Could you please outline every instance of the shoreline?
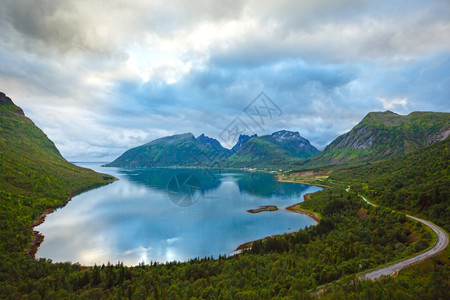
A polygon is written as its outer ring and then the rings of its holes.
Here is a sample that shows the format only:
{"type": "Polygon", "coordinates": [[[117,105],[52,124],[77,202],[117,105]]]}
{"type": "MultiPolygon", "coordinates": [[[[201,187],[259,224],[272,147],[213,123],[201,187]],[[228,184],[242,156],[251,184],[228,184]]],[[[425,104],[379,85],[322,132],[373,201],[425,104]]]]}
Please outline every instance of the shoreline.
{"type": "MultiPolygon", "coordinates": [[[[294,213],[302,214],[307,215],[317,222],[318,223],[320,223],[320,219],[317,214],[302,209],[296,208],[294,208],[303,202],[300,202],[285,208],[287,210],[294,213]]],[[[278,234],[270,236],[269,236],[251,241],[241,244],[233,251],[233,255],[241,253],[243,250],[248,249],[252,246],[254,242],[259,241],[263,241],[276,236],[280,235],[282,234],[278,234]]],[[[303,196],[304,200],[307,200],[311,193],[308,193],[303,196]]],[[[292,231],[294,232],[289,232],[283,234],[293,234],[299,231],[292,231]]]]}
{"type": "MultiPolygon", "coordinates": [[[[41,244],[44,240],[45,236],[38,231],[33,229],[45,222],[46,216],[52,213],[59,208],[61,208],[68,204],[75,196],[84,192],[100,187],[110,184],[120,179],[116,179],[115,177],[112,181],[105,184],[95,185],[86,188],[72,194],[67,200],[62,203],[52,207],[47,208],[42,214],[38,216],[34,223],[30,227],[33,232],[33,239],[31,243],[26,252],[26,255],[30,256],[34,260],[36,260],[36,254],[41,244]]],[[[318,223],[320,223],[320,219],[317,214],[312,212],[295,207],[302,203],[303,201],[285,208],[285,210],[295,213],[303,214],[308,216],[318,223]]],[[[263,238],[251,241],[241,244],[233,251],[233,255],[241,253],[242,251],[251,247],[255,241],[263,241],[282,234],[277,234],[275,235],[267,236],[263,238]]],[[[313,186],[317,186],[325,188],[330,188],[329,186],[325,185],[291,181],[292,180],[282,180],[279,176],[275,176],[276,181],[289,183],[302,184],[313,186]]],[[[311,193],[308,193],[303,196],[304,200],[307,200],[311,193]]],[[[288,232],[283,234],[293,234],[298,231],[294,231],[292,232],[288,232]]]]}
{"type": "Polygon", "coordinates": [[[278,211],[278,207],[274,205],[263,205],[258,208],[254,209],[251,209],[245,210],[250,213],[255,214],[263,212],[269,212],[278,211]]]}
{"type": "Polygon", "coordinates": [[[42,234],[37,230],[35,230],[35,227],[37,227],[45,222],[46,216],[54,212],[57,208],[64,207],[70,201],[71,201],[73,196],[70,196],[68,199],[59,205],[54,207],[50,207],[48,208],[40,215],[38,217],[35,221],[31,226],[31,228],[33,231],[33,239],[31,243],[31,244],[27,250],[26,255],[30,256],[33,260],[36,260],[36,254],[41,244],[44,240],[44,235],[42,234]]]}
{"type": "Polygon", "coordinates": [[[277,181],[280,182],[289,183],[300,184],[312,186],[317,186],[325,188],[330,188],[330,186],[324,184],[314,183],[310,183],[299,181],[295,181],[286,179],[282,179],[278,176],[276,176],[277,181]]]}
{"type": "MultiPolygon", "coordinates": [[[[286,208],[286,210],[293,212],[307,215],[314,219],[317,223],[320,223],[320,219],[318,215],[316,213],[306,210],[299,208],[296,207],[302,203],[303,202],[299,202],[299,203],[292,205],[286,208]]],[[[304,200],[307,200],[311,194],[312,193],[308,193],[304,195],[304,200]]]]}
{"type": "Polygon", "coordinates": [[[47,208],[43,213],[39,215],[35,221],[30,227],[33,232],[33,239],[31,243],[26,252],[26,255],[31,257],[31,259],[36,260],[36,254],[41,244],[44,240],[45,236],[34,228],[38,226],[45,222],[46,216],[54,212],[59,208],[66,206],[72,199],[74,197],[84,192],[110,184],[120,179],[115,178],[111,181],[104,184],[95,184],[86,188],[80,190],[71,194],[65,201],[60,204],[47,208]]]}
{"type": "Polygon", "coordinates": [[[31,243],[31,244],[27,250],[26,255],[29,255],[33,260],[37,260],[35,256],[40,245],[43,241],[45,237],[38,231],[33,229],[43,223],[44,223],[45,219],[47,215],[52,213],[56,210],[52,208],[48,208],[40,215],[39,215],[35,222],[31,225],[31,227],[33,231],[33,239],[31,243]]]}

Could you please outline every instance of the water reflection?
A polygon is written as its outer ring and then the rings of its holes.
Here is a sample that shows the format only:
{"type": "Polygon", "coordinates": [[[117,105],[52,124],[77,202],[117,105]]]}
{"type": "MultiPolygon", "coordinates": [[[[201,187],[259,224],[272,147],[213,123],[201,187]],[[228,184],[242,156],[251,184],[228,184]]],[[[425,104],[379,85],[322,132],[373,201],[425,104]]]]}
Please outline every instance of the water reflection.
{"type": "MultiPolygon", "coordinates": [[[[201,183],[201,188],[202,192],[215,189],[220,185],[220,171],[216,170],[188,169],[171,169],[157,168],[151,169],[119,169],[118,174],[124,175],[131,182],[160,190],[166,191],[169,183],[173,177],[179,174],[191,174],[195,177],[198,178],[201,183]]],[[[102,172],[108,171],[109,167],[105,169],[102,172]]]]}
{"type": "Polygon", "coordinates": [[[82,194],[76,197],[63,208],[48,216],[46,222],[37,228],[46,237],[36,256],[49,258],[55,261],[70,261],[88,265],[122,261],[128,265],[135,265],[142,261],[184,261],[190,258],[224,254],[230,254],[239,244],[270,235],[283,233],[314,224],[314,220],[306,216],[286,212],[283,208],[300,201],[303,194],[316,191],[321,188],[303,185],[275,182],[273,176],[269,174],[236,172],[237,171],[220,172],[216,170],[211,171],[214,176],[199,169],[190,170],[170,169],[141,169],[133,170],[114,168],[102,168],[95,164],[82,164],[98,171],[111,174],[119,178],[117,182],[82,194]],[[170,199],[167,192],[169,182],[176,174],[188,172],[196,175],[200,182],[201,198],[192,206],[182,207],[176,206],[170,199]],[[281,209],[276,212],[254,214],[246,213],[247,209],[256,208],[261,205],[277,205],[281,209]]]}
{"type": "Polygon", "coordinates": [[[238,185],[240,192],[243,192],[263,197],[280,196],[296,196],[299,192],[299,185],[287,183],[278,182],[274,180],[274,175],[265,173],[253,173],[236,170],[232,172],[223,170],[183,169],[156,168],[154,169],[120,169],[119,174],[125,175],[129,181],[167,192],[168,184],[176,175],[185,174],[190,174],[199,179],[201,187],[202,194],[208,191],[216,189],[225,181],[230,181],[234,182],[238,185]]]}

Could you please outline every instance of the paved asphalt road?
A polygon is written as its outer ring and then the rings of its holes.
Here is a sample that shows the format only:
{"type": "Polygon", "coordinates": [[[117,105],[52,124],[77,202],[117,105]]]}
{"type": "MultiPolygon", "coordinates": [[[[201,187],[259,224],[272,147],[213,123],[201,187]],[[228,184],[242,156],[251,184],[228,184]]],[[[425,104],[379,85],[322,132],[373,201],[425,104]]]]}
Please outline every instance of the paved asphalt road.
{"type": "MultiPolygon", "coordinates": [[[[425,252],[413,257],[393,264],[374,271],[371,271],[360,276],[359,279],[369,279],[374,280],[379,278],[382,276],[388,276],[396,273],[402,269],[424,260],[429,258],[435,255],[440,252],[446,248],[449,242],[449,238],[446,232],[442,229],[436,225],[430,222],[410,215],[406,215],[406,216],[422,223],[432,229],[438,236],[438,240],[436,244],[429,250],[425,252]]],[[[364,201],[373,206],[377,206],[372,203],[368,201],[364,196],[360,196],[364,201]]]]}

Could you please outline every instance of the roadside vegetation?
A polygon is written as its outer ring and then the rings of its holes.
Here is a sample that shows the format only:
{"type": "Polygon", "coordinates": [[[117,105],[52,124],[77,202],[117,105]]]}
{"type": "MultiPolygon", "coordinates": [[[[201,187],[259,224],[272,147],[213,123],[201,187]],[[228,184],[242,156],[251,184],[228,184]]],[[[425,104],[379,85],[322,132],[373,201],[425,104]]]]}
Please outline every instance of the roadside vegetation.
{"type": "Polygon", "coordinates": [[[352,190],[367,196],[378,204],[398,210],[402,210],[413,214],[422,216],[449,231],[450,227],[450,202],[448,201],[450,192],[450,154],[449,150],[450,139],[441,142],[418,151],[377,163],[372,163],[363,167],[354,167],[333,172],[330,179],[346,182],[351,185],[352,190]]]}
{"type": "Polygon", "coordinates": [[[387,209],[371,207],[364,203],[356,195],[337,189],[326,190],[313,194],[303,203],[301,207],[319,212],[323,218],[319,224],[300,231],[295,234],[279,236],[255,243],[251,249],[239,255],[230,257],[195,259],[185,263],[150,264],[133,267],[127,267],[120,264],[85,268],[75,264],[54,264],[42,259],[37,261],[18,255],[7,255],[2,262],[0,292],[5,297],[21,297],[30,294],[36,297],[52,298],[78,295],[82,297],[98,298],[130,297],[136,299],[149,298],[187,298],[194,297],[230,299],[235,298],[264,298],[296,296],[305,298],[316,287],[396,259],[404,257],[428,247],[434,238],[421,224],[407,220],[403,214],[394,213],[387,209]]]}
{"type": "Polygon", "coordinates": [[[447,222],[448,201],[445,187],[449,186],[447,169],[448,157],[447,142],[437,146],[436,152],[425,154],[423,160],[414,165],[406,155],[403,161],[386,162],[386,166],[376,165],[364,167],[376,169],[353,169],[330,175],[333,180],[320,178],[330,188],[313,194],[300,205],[301,209],[315,212],[321,216],[320,223],[292,234],[278,236],[254,243],[253,247],[238,255],[227,257],[193,259],[187,262],[153,263],[128,268],[120,263],[89,267],[71,263],[53,263],[46,259],[33,260],[26,253],[33,238],[31,226],[45,209],[62,205],[77,192],[111,182],[113,177],[74,166],[63,159],[54,145],[29,119],[17,113],[17,106],[10,110],[3,108],[0,115],[0,156],[1,160],[0,191],[0,299],[56,299],[60,298],[117,299],[197,299],[254,299],[287,298],[310,299],[317,287],[331,282],[333,287],[322,296],[332,298],[401,298],[448,299],[448,250],[437,257],[400,273],[397,278],[371,282],[354,281],[357,273],[419,252],[431,246],[435,238],[422,224],[408,219],[402,213],[392,212],[392,208],[410,208],[430,217],[432,222],[447,222]],[[373,197],[382,206],[374,208],[362,201],[356,194],[345,192],[346,185],[335,181],[346,181],[356,190],[373,197]],[[402,167],[403,187],[390,174],[402,167]],[[425,164],[423,176],[418,182],[416,169],[425,164]],[[440,215],[434,213],[436,207],[447,211],[440,215]],[[397,194],[411,189],[419,194],[397,194]],[[397,204],[396,199],[415,196],[397,204]],[[371,172],[375,172],[377,180],[368,178],[371,172]],[[428,201],[420,201],[422,190],[428,201]],[[398,164],[397,168],[389,169],[392,164],[398,164]]]}
{"type": "Polygon", "coordinates": [[[349,279],[334,283],[331,288],[326,291],[321,295],[321,299],[420,299],[450,299],[449,287],[450,267],[450,250],[447,248],[436,256],[419,263],[401,271],[394,277],[385,277],[377,281],[364,280],[364,281],[349,279]]]}

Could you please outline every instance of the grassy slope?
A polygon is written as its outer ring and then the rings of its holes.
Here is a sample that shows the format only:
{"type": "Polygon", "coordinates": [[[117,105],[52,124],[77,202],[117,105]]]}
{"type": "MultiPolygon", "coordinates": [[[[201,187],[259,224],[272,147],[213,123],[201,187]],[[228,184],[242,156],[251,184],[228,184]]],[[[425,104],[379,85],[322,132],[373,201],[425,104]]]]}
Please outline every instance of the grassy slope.
{"type": "Polygon", "coordinates": [[[287,166],[300,161],[300,159],[292,157],[282,148],[266,140],[258,138],[253,138],[245,143],[241,149],[230,157],[227,161],[231,166],[238,167],[274,167],[272,168],[287,166]]]}
{"type": "Polygon", "coordinates": [[[250,251],[237,256],[215,259],[195,259],[185,263],[172,263],[128,268],[120,265],[114,266],[103,266],[81,271],[79,266],[71,264],[51,264],[42,260],[38,262],[22,261],[13,268],[15,262],[8,262],[9,269],[0,270],[0,295],[4,298],[23,298],[27,295],[34,299],[44,298],[49,299],[66,298],[109,299],[125,298],[136,299],[154,298],[163,299],[237,299],[310,298],[308,291],[319,285],[328,283],[339,278],[410,254],[426,247],[432,238],[421,225],[417,226],[398,213],[394,213],[387,209],[370,207],[364,204],[356,195],[347,193],[342,188],[320,192],[311,196],[308,201],[309,207],[320,212],[323,218],[319,225],[309,227],[294,234],[274,237],[263,242],[250,251]],[[358,212],[365,206],[367,218],[360,218],[358,212]],[[411,235],[421,238],[417,240],[408,239],[411,235]]]}
{"type": "Polygon", "coordinates": [[[192,134],[182,134],[174,136],[167,137],[156,140],[144,145],[139,146],[128,150],[115,160],[105,166],[114,167],[148,167],[194,165],[196,161],[191,158],[199,156],[200,151],[194,137],[192,134]]]}
{"type": "MultiPolygon", "coordinates": [[[[325,191],[311,197],[305,206],[321,212],[323,216],[329,215],[330,220],[324,220],[320,226],[310,228],[297,234],[268,240],[259,251],[268,253],[257,255],[246,254],[228,259],[195,261],[189,263],[129,268],[119,266],[102,268],[80,272],[79,266],[67,264],[52,264],[43,261],[35,262],[25,258],[23,254],[31,238],[30,226],[36,216],[46,207],[63,202],[71,193],[91,185],[101,184],[112,179],[88,170],[73,166],[62,159],[51,141],[25,117],[3,110],[0,114],[0,139],[1,171],[0,178],[1,208],[0,295],[5,298],[11,297],[52,298],[81,296],[87,298],[133,297],[137,299],[147,297],[169,297],[178,298],[182,296],[238,298],[267,298],[277,296],[287,296],[308,297],[306,290],[338,278],[344,274],[353,274],[362,262],[365,268],[427,246],[417,240],[412,241],[406,237],[414,230],[422,231],[421,227],[413,228],[404,223],[404,217],[386,210],[366,207],[369,212],[368,220],[356,216],[362,204],[360,200],[342,191],[325,191]]],[[[446,275],[434,272],[441,283],[446,275]]],[[[344,295],[349,295],[349,291],[343,291],[344,295]]]]}
{"type": "Polygon", "coordinates": [[[302,158],[309,157],[319,151],[310,145],[303,148],[299,149],[298,145],[299,141],[287,140],[280,143],[275,141],[271,136],[255,137],[248,141],[235,153],[230,157],[231,152],[223,148],[219,144],[216,146],[210,144],[204,145],[200,144],[192,134],[181,134],[156,140],[150,143],[130,149],[123,154],[113,162],[106,165],[113,167],[162,167],[185,166],[200,166],[219,167],[223,168],[230,167],[267,167],[272,168],[288,166],[300,162],[302,158]]]}
{"type": "Polygon", "coordinates": [[[304,163],[301,168],[346,164],[353,165],[371,161],[379,160],[405,154],[424,147],[430,144],[433,137],[438,136],[440,132],[450,129],[450,113],[422,112],[414,112],[406,116],[401,116],[388,111],[382,113],[370,113],[358,124],[349,132],[340,136],[336,139],[322,152],[304,163]]]}
{"type": "Polygon", "coordinates": [[[357,167],[336,171],[329,178],[337,180],[351,182],[353,189],[361,191],[379,204],[401,210],[409,211],[414,214],[420,214],[450,231],[450,208],[448,199],[450,186],[450,168],[449,164],[450,156],[449,150],[450,140],[446,140],[418,151],[362,167],[357,167]]]}
{"type": "Polygon", "coordinates": [[[214,165],[222,166],[218,163],[223,160],[229,155],[227,151],[219,145],[213,145],[209,144],[205,145],[201,144],[191,133],[187,133],[161,138],[144,145],[139,146],[128,150],[115,160],[105,166],[112,167],[129,167],[133,168],[160,167],[189,166],[199,167],[200,166],[216,166],[214,165]]]}
{"type": "Polygon", "coordinates": [[[304,139],[300,140],[294,139],[286,139],[278,141],[271,135],[262,136],[256,139],[262,139],[270,142],[276,145],[287,152],[290,156],[298,158],[307,158],[315,155],[319,153],[320,151],[310,144],[308,140],[304,139]],[[301,143],[304,143],[303,147],[299,147],[301,143]]]}
{"type": "MultiPolygon", "coordinates": [[[[448,188],[450,184],[448,168],[449,156],[448,148],[450,141],[447,140],[415,152],[365,166],[355,167],[336,171],[331,175],[332,179],[346,181],[351,184],[352,188],[369,195],[381,205],[417,213],[449,230],[450,219],[449,215],[448,188]]],[[[328,299],[381,299],[385,298],[398,299],[448,299],[450,295],[449,290],[450,284],[448,280],[450,273],[450,250],[448,248],[436,256],[403,270],[394,278],[388,277],[375,281],[354,281],[352,277],[335,283],[321,298],[328,299]]],[[[307,207],[312,205],[305,203],[307,207]]]]}
{"type": "Polygon", "coordinates": [[[19,108],[14,105],[0,105],[0,211],[1,226],[0,231],[0,240],[8,242],[0,244],[1,253],[24,253],[32,238],[32,232],[30,228],[34,221],[46,208],[60,205],[75,193],[91,187],[111,182],[114,178],[108,175],[99,174],[91,170],[75,166],[64,159],[55,146],[40,129],[36,127],[30,119],[16,112],[19,108]]]}
{"type": "MultiPolygon", "coordinates": [[[[450,212],[448,198],[450,182],[449,171],[449,149],[450,141],[446,140],[411,153],[382,161],[354,167],[336,169],[332,172],[331,179],[342,181],[352,185],[352,189],[367,195],[383,206],[408,211],[415,215],[419,214],[449,231],[450,220],[449,216],[450,212]]],[[[449,290],[450,284],[448,280],[450,273],[449,259],[450,251],[448,247],[440,254],[430,259],[401,271],[397,277],[393,278],[388,277],[374,282],[370,281],[355,281],[351,278],[334,283],[332,288],[320,298],[331,299],[380,299],[384,298],[401,299],[448,299],[450,295],[449,290]]],[[[320,202],[312,202],[305,201],[302,206],[315,211],[319,210],[320,202]]]]}

